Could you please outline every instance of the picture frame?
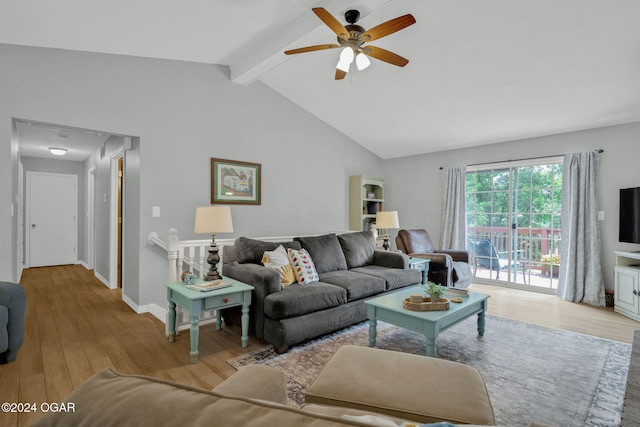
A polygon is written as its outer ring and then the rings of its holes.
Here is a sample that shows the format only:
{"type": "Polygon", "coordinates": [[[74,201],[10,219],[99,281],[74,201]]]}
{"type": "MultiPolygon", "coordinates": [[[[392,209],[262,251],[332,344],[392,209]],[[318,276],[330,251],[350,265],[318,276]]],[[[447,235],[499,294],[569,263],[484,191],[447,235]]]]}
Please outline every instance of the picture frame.
{"type": "Polygon", "coordinates": [[[216,158],[211,158],[211,204],[234,204],[257,205],[261,205],[261,164],[241,161],[216,158]]]}

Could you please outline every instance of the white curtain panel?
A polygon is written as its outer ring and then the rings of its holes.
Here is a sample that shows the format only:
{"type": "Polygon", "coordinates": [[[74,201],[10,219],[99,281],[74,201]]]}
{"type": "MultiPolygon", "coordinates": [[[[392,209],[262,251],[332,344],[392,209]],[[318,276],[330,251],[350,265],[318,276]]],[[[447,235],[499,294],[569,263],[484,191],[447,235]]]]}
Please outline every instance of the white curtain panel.
{"type": "Polygon", "coordinates": [[[449,166],[443,168],[442,179],[442,207],[440,233],[440,248],[444,250],[453,249],[466,249],[466,223],[465,188],[466,166],[449,166]]]}
{"type": "Polygon", "coordinates": [[[563,166],[562,199],[561,226],[561,248],[560,255],[561,261],[557,294],[567,301],[582,302],[597,306],[605,306],[604,286],[601,263],[601,249],[599,225],[597,215],[596,185],[599,157],[597,152],[567,154],[564,159],[563,166]]]}

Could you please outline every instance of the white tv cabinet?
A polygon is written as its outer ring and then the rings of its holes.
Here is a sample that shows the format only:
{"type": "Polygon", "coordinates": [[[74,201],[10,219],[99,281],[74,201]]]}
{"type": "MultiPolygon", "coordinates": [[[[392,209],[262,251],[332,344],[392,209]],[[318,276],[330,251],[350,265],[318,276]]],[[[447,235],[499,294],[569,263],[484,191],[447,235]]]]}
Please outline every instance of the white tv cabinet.
{"type": "Polygon", "coordinates": [[[614,301],[615,311],[620,313],[637,321],[640,321],[640,252],[613,251],[616,255],[615,278],[614,284],[615,290],[614,301]]]}

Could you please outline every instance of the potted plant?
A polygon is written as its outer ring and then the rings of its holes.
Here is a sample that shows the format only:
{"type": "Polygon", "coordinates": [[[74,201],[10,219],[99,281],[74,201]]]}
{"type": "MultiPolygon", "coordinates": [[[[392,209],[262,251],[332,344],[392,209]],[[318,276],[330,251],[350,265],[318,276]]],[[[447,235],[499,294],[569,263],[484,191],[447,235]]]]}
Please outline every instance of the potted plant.
{"type": "Polygon", "coordinates": [[[445,294],[446,289],[445,287],[430,281],[428,281],[427,284],[422,285],[424,292],[425,296],[429,297],[433,303],[439,302],[440,298],[445,294]]]}

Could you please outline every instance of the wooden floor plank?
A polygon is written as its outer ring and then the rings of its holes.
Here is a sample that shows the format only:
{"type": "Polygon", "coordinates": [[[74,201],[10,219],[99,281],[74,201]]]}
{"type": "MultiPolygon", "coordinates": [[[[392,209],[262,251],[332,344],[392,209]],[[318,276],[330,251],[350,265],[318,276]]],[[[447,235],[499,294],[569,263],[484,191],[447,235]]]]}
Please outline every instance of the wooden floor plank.
{"type": "MultiPolygon", "coordinates": [[[[109,289],[88,270],[79,265],[25,269],[21,280],[27,295],[25,342],[16,361],[6,365],[0,365],[0,401],[16,401],[59,402],[88,377],[102,369],[109,368],[128,374],[142,374],[203,388],[211,389],[236,372],[225,360],[265,346],[263,341],[251,336],[247,348],[241,347],[239,326],[225,327],[218,331],[213,323],[200,328],[199,362],[191,365],[189,354],[190,348],[189,329],[181,331],[173,344],[166,339],[164,324],[149,313],[138,314],[122,301],[122,291],[109,289]]],[[[570,330],[631,343],[634,330],[640,329],[640,324],[617,313],[610,308],[599,308],[566,302],[556,296],[485,285],[472,284],[470,289],[490,295],[488,314],[554,328],[570,330]]],[[[13,414],[0,414],[0,425],[30,426],[42,413],[17,416],[13,414]]]]}
{"type": "Polygon", "coordinates": [[[41,348],[45,374],[45,388],[48,401],[59,401],[63,397],[69,394],[73,389],[73,385],[69,375],[68,368],[63,353],[63,344],[59,343],[54,345],[50,345],[41,348]]]}
{"type": "Polygon", "coordinates": [[[543,293],[530,292],[497,286],[472,284],[469,289],[492,296],[488,301],[488,314],[557,329],[562,329],[571,331],[629,343],[632,343],[635,330],[640,329],[640,323],[618,313],[611,307],[595,307],[587,304],[567,302],[557,296],[543,293]]]}
{"type": "MultiPolygon", "coordinates": [[[[25,402],[34,403],[38,405],[42,403],[50,403],[47,398],[46,393],[45,374],[40,374],[20,379],[20,389],[18,401],[25,403],[25,402]]],[[[40,418],[40,408],[38,407],[38,412],[26,412],[19,415],[18,423],[22,425],[30,425],[40,418]]]]}

